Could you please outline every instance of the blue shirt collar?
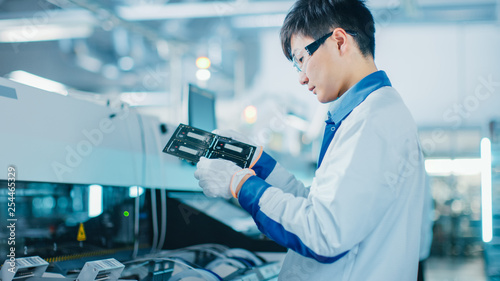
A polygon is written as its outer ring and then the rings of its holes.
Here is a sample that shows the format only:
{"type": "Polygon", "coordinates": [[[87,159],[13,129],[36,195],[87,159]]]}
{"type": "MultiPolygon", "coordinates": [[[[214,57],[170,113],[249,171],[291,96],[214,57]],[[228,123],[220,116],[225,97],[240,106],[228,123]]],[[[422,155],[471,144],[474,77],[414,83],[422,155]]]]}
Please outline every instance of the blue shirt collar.
{"type": "Polygon", "coordinates": [[[349,115],[352,110],[365,100],[368,95],[380,88],[386,86],[392,86],[389,79],[384,71],[377,71],[365,77],[348,90],[340,97],[334,101],[332,103],[329,108],[327,123],[332,123],[337,124],[349,115]]]}

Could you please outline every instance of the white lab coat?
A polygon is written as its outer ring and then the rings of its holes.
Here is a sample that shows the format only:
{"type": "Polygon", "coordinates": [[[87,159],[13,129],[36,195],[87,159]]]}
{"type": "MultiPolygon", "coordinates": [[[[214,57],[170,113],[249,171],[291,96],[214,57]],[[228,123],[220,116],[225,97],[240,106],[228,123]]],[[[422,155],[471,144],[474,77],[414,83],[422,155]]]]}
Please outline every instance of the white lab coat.
{"type": "Polygon", "coordinates": [[[433,221],[434,211],[433,200],[431,188],[429,175],[426,175],[425,188],[424,204],[423,209],[422,221],[421,236],[420,245],[419,260],[422,261],[426,260],[429,256],[433,239],[433,229],[434,219],[433,221]]]}
{"type": "Polygon", "coordinates": [[[261,231],[279,243],[289,248],[278,280],[288,281],[299,280],[315,281],[328,280],[357,281],[416,280],[418,263],[425,183],[424,161],[419,144],[416,125],[398,93],[391,87],[382,87],[372,93],[345,118],[328,147],[321,166],[317,170],[311,187],[306,187],[277,163],[265,180],[253,176],[246,181],[239,194],[239,202],[254,218],[261,231]],[[346,252],[344,256],[333,262],[334,257],[346,252]]]}

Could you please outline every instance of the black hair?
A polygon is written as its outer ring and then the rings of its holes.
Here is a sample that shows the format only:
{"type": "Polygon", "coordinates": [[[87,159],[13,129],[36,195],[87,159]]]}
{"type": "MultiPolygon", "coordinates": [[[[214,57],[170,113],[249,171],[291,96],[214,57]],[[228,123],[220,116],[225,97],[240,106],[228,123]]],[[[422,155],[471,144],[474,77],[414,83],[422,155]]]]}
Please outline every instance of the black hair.
{"type": "Polygon", "coordinates": [[[292,61],[291,42],[292,35],[308,36],[316,40],[334,29],[339,27],[349,31],[356,32],[354,38],[361,52],[365,56],[371,55],[374,58],[375,44],[375,40],[374,36],[375,30],[375,26],[373,17],[363,0],[298,0],[291,9],[285,19],[280,34],[282,48],[285,56],[292,61]]]}

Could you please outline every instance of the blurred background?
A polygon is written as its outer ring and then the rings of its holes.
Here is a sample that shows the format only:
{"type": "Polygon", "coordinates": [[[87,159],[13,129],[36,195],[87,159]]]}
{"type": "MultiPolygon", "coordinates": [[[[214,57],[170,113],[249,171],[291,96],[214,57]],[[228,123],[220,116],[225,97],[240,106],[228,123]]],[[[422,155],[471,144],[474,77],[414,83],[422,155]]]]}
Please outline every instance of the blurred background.
{"type": "MultiPolygon", "coordinates": [[[[139,164],[129,169],[104,149],[131,150],[136,160],[147,162],[155,158],[167,159],[168,155],[158,155],[177,125],[193,119],[192,113],[207,110],[200,118],[210,123],[207,128],[233,129],[249,136],[307,184],[312,181],[321,142],[327,105],[322,105],[299,83],[297,74],[282,53],[279,38],[280,27],[293,1],[236,0],[232,1],[171,0],[0,0],[0,77],[42,90],[41,94],[29,93],[37,103],[15,109],[2,98],[2,127],[16,126],[13,138],[23,144],[21,151],[7,147],[13,144],[4,139],[1,149],[6,165],[16,164],[20,171],[16,204],[26,206],[17,210],[17,216],[25,218],[18,225],[19,256],[35,254],[47,259],[91,251],[87,256],[98,256],[116,248],[124,249],[138,241],[156,249],[172,249],[203,243],[224,243],[217,236],[230,237],[235,233],[216,232],[206,240],[179,239],[175,218],[169,219],[169,227],[161,239],[161,219],[167,214],[155,215],[164,203],[182,216],[182,206],[188,206],[190,211],[207,214],[207,221],[214,218],[238,233],[230,247],[249,246],[249,250],[278,252],[284,250],[262,239],[243,213],[239,222],[228,221],[224,211],[237,205],[197,198],[199,190],[192,176],[193,166],[175,159],[162,160],[168,163],[151,171],[146,164],[139,164]],[[127,122],[117,126],[122,134],[115,140],[104,139],[105,147],[95,144],[93,155],[106,152],[97,162],[107,166],[99,171],[90,163],[61,170],[53,165],[55,157],[37,156],[42,150],[69,152],[64,141],[55,136],[74,128],[77,135],[68,143],[79,144],[82,130],[96,128],[101,114],[120,114],[125,109],[139,116],[133,131],[127,122]],[[95,237],[96,242],[85,251],[71,241],[80,222],[91,222],[93,217],[99,221],[86,232],[105,230],[95,237]],[[99,190],[101,210],[94,216],[89,213],[91,190],[99,190]],[[208,99],[193,109],[187,93],[200,91],[208,99]],[[157,148],[147,147],[148,131],[158,126],[157,148]],[[114,146],[135,133],[144,137],[126,148],[114,146]],[[22,165],[44,157],[51,158],[30,170],[22,165]],[[45,120],[43,127],[34,124],[32,119],[45,120]],[[146,151],[150,158],[145,160],[139,154],[146,151]],[[147,232],[137,231],[138,222],[147,232]],[[123,214],[126,210],[132,214],[129,220],[123,214]],[[60,179],[66,173],[75,177],[60,179]],[[84,124],[93,119],[91,127],[84,124]]],[[[426,280],[500,280],[500,0],[366,0],[376,20],[376,46],[375,61],[379,69],[384,70],[410,110],[418,126],[429,175],[433,209],[427,219],[432,222],[432,242],[425,269],[426,280]]],[[[8,254],[6,229],[1,234],[0,255],[8,254]]],[[[4,188],[0,204],[7,204],[7,192],[4,188]]],[[[16,96],[22,102],[22,85],[16,96]]],[[[2,210],[2,222],[9,217],[2,210]]],[[[241,209],[229,209],[235,214],[241,209]]]]}

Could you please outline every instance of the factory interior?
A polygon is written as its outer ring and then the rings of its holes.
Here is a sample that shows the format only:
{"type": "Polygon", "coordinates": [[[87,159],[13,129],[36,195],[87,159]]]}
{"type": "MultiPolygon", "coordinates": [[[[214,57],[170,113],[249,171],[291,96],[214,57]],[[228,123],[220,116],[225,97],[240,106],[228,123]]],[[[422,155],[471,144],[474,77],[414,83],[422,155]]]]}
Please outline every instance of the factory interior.
{"type": "MultiPolygon", "coordinates": [[[[227,149],[248,155],[233,162],[247,169],[257,148],[261,147],[306,186],[313,186],[330,103],[322,103],[300,83],[291,62],[284,56],[279,34],[286,16],[295,1],[283,0],[0,0],[0,170],[0,281],[102,281],[131,280],[144,281],[193,280],[307,280],[307,266],[299,268],[293,278],[279,277],[288,249],[265,234],[237,198],[207,197],[195,176],[198,147],[187,147],[186,134],[198,140],[207,136],[220,143],[228,140],[211,132],[215,129],[234,130],[249,138],[251,144],[225,143],[227,149]]],[[[375,22],[375,63],[390,79],[415,121],[428,179],[430,210],[422,216],[422,224],[429,225],[424,253],[420,255],[422,280],[431,281],[500,281],[500,0],[365,0],[375,22]]],[[[210,146],[209,153],[223,155],[210,146]]]]}

